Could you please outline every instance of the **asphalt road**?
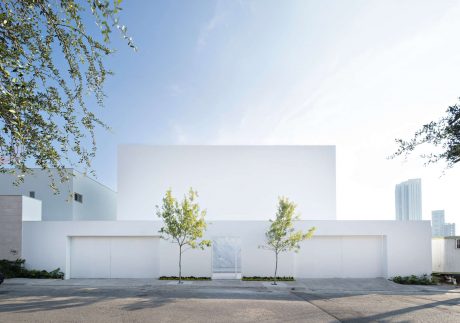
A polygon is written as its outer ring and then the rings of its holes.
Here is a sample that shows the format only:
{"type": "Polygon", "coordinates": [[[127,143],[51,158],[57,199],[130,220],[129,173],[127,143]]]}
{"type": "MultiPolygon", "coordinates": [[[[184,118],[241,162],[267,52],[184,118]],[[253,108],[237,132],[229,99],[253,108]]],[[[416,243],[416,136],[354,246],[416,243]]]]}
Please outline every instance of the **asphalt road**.
{"type": "Polygon", "coordinates": [[[158,284],[77,284],[49,283],[45,284],[9,283],[0,286],[0,322],[245,322],[368,322],[372,321],[385,322],[460,322],[460,292],[442,290],[399,290],[393,287],[388,290],[369,291],[346,290],[342,288],[336,288],[341,291],[314,289],[302,286],[286,285],[274,288],[267,284],[247,284],[243,283],[222,285],[213,282],[204,284],[188,284],[179,286],[170,283],[158,284]]]}

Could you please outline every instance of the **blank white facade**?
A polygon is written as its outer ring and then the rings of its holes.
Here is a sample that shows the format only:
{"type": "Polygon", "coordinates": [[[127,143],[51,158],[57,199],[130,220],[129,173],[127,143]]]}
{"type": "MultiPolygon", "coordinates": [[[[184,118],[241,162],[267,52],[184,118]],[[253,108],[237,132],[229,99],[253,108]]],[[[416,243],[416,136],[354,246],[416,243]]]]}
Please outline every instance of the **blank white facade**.
{"type": "Polygon", "coordinates": [[[332,220],[336,219],[336,185],[335,146],[159,146],[128,145],[119,147],[118,158],[118,220],[156,220],[155,206],[160,204],[167,189],[171,188],[176,197],[181,198],[191,187],[199,192],[201,206],[207,209],[207,215],[209,220],[266,220],[274,216],[279,196],[286,196],[295,201],[302,219],[313,219],[332,220]]]}
{"type": "MultiPolygon", "coordinates": [[[[66,278],[144,278],[177,275],[178,255],[178,246],[159,238],[160,221],[117,221],[95,222],[77,221],[75,222],[24,222],[23,237],[23,253],[29,267],[51,270],[60,267],[66,274],[66,278]]],[[[294,276],[298,278],[330,277],[359,278],[431,273],[431,231],[429,221],[406,222],[390,221],[301,221],[296,224],[297,229],[306,230],[312,226],[318,227],[315,237],[302,243],[300,253],[285,253],[281,255],[279,266],[279,275],[294,276]]],[[[210,276],[224,272],[238,274],[244,276],[272,276],[274,268],[274,253],[258,248],[265,243],[265,232],[269,225],[269,221],[211,221],[204,238],[214,241],[230,236],[232,241],[239,241],[234,249],[236,253],[217,253],[213,248],[186,251],[183,258],[183,275],[210,276]],[[218,263],[229,264],[227,270],[221,266],[215,267],[218,263]],[[228,257],[216,261],[216,257],[228,257]]]]}

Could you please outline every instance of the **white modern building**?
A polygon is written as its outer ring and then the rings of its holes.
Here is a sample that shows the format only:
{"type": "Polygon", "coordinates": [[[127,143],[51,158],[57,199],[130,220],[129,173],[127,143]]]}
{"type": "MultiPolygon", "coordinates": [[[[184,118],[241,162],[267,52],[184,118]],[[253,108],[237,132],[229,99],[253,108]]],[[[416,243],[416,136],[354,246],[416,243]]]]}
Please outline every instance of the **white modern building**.
{"type": "Polygon", "coordinates": [[[444,210],[436,210],[432,211],[432,236],[435,237],[442,237],[455,236],[455,223],[445,223],[445,214],[444,210]]]}
{"type": "Polygon", "coordinates": [[[460,236],[452,236],[450,237],[440,237],[432,239],[432,252],[433,272],[449,274],[460,274],[460,236]]]}
{"type": "Polygon", "coordinates": [[[421,179],[410,179],[406,181],[396,185],[395,188],[395,202],[396,220],[402,221],[413,220],[422,220],[422,206],[421,183],[421,179]]]}
{"type": "Polygon", "coordinates": [[[183,254],[183,275],[222,277],[269,276],[273,275],[274,255],[258,247],[264,244],[265,232],[276,211],[278,196],[286,196],[297,203],[302,220],[296,223],[297,229],[306,230],[313,226],[317,227],[315,237],[302,243],[300,253],[285,253],[280,260],[279,275],[291,275],[297,277],[387,277],[402,275],[431,273],[431,229],[429,221],[336,221],[335,146],[153,146],[129,145],[120,147],[118,157],[118,212],[116,221],[22,221],[22,255],[29,267],[50,270],[60,267],[65,273],[66,278],[125,278],[169,276],[177,274],[178,253],[177,246],[161,239],[159,233],[162,223],[155,215],[155,205],[159,205],[166,190],[171,187],[175,196],[181,197],[191,186],[199,192],[199,203],[208,213],[209,225],[204,238],[212,240],[212,247],[204,250],[190,250],[183,254]]]}
{"type": "Polygon", "coordinates": [[[11,174],[0,174],[0,195],[22,195],[42,201],[42,221],[64,221],[87,220],[116,220],[116,193],[111,189],[73,169],[69,168],[65,170],[69,175],[69,181],[61,182],[57,170],[51,170],[51,173],[41,169],[32,169],[33,173],[24,177],[24,183],[18,186],[13,184],[15,176],[11,174]],[[50,187],[50,176],[54,177],[59,194],[56,194],[50,187]]]}

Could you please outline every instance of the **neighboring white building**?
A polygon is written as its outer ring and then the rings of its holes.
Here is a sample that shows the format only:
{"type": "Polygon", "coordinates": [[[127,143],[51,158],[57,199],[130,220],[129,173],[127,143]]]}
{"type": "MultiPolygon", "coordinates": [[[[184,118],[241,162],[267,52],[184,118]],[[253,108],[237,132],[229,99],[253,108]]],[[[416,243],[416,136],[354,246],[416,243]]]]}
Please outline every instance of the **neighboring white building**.
{"type": "Polygon", "coordinates": [[[58,190],[60,194],[55,194],[50,187],[50,174],[46,171],[39,169],[33,169],[33,174],[26,175],[23,183],[17,186],[13,185],[14,176],[10,174],[0,174],[0,195],[21,195],[37,199],[42,201],[42,221],[51,221],[94,220],[116,220],[116,192],[73,169],[66,169],[72,175],[67,182],[61,183],[56,170],[51,170],[51,174],[56,180],[58,190]]]}
{"type": "Polygon", "coordinates": [[[429,221],[336,221],[335,164],[335,146],[121,146],[118,157],[118,212],[116,221],[23,221],[22,238],[22,253],[28,267],[51,270],[60,267],[68,278],[142,278],[177,274],[178,253],[177,246],[161,239],[158,232],[162,224],[156,217],[155,208],[169,187],[179,199],[190,186],[199,191],[199,204],[208,211],[209,226],[204,238],[212,239],[212,247],[204,250],[189,250],[183,256],[183,275],[220,277],[269,276],[273,274],[274,256],[271,252],[258,248],[265,243],[265,232],[270,224],[268,219],[275,216],[278,196],[284,195],[296,202],[303,220],[296,223],[296,228],[304,230],[316,225],[317,231],[313,239],[303,242],[299,253],[286,253],[281,257],[279,274],[299,277],[388,277],[399,275],[431,273],[431,229],[429,221]]]}
{"type": "Polygon", "coordinates": [[[433,272],[442,273],[460,274],[460,236],[453,236],[451,237],[440,237],[432,239],[432,254],[433,272]]]}
{"type": "Polygon", "coordinates": [[[395,202],[396,220],[402,221],[413,220],[422,220],[422,210],[421,179],[410,179],[406,181],[396,185],[395,190],[395,202]]]}
{"type": "Polygon", "coordinates": [[[444,210],[434,210],[436,211],[432,211],[432,236],[435,237],[442,237],[455,236],[455,223],[445,223],[445,214],[444,210]]]}

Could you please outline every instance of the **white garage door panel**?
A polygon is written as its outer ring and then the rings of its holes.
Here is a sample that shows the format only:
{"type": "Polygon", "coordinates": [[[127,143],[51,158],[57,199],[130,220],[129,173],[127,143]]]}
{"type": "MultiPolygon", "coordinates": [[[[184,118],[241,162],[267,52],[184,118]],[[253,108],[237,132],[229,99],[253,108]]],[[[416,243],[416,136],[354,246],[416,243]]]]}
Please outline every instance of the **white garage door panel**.
{"type": "Polygon", "coordinates": [[[318,236],[303,242],[299,252],[296,257],[296,275],[300,278],[361,278],[384,277],[384,266],[383,237],[379,236],[318,236]]]}
{"type": "Polygon", "coordinates": [[[146,238],[119,238],[111,240],[111,278],[149,278],[158,276],[157,270],[158,262],[156,258],[158,245],[157,240],[159,239],[146,238]]]}
{"type": "Polygon", "coordinates": [[[70,264],[70,278],[149,278],[158,276],[158,238],[150,237],[74,237],[71,239],[70,264]]]}
{"type": "Polygon", "coordinates": [[[297,262],[299,270],[297,272],[297,277],[341,277],[341,267],[338,265],[341,258],[341,252],[337,239],[332,239],[314,238],[302,244],[302,246],[297,256],[297,262]],[[324,271],[326,267],[328,271],[324,271]]]}
{"type": "Polygon", "coordinates": [[[106,238],[73,238],[71,244],[71,278],[105,278],[110,276],[110,241],[106,238]]]}
{"type": "Polygon", "coordinates": [[[352,277],[366,278],[383,277],[383,269],[384,261],[383,263],[382,237],[365,237],[349,237],[342,239],[343,253],[343,277],[347,277],[354,278],[352,277]]]}

